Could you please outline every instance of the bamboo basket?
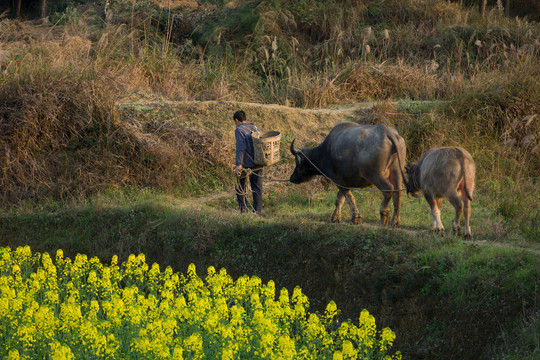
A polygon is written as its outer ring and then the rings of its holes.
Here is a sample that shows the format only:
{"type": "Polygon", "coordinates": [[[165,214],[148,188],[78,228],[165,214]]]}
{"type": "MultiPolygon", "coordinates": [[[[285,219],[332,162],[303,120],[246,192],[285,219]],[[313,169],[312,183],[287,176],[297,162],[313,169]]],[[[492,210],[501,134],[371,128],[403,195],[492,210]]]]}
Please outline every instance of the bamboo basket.
{"type": "Polygon", "coordinates": [[[277,131],[269,131],[265,132],[256,132],[252,133],[253,144],[254,148],[254,164],[261,166],[266,166],[274,164],[279,161],[280,157],[280,153],[279,151],[280,147],[281,133],[277,131]]]}

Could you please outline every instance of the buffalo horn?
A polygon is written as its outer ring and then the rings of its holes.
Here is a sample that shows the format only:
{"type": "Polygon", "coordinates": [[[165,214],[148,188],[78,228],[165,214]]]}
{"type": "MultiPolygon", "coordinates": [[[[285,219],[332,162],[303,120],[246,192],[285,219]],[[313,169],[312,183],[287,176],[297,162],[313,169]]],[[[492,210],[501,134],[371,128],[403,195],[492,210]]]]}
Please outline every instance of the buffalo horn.
{"type": "Polygon", "coordinates": [[[295,139],[293,139],[291,143],[290,148],[291,153],[295,156],[298,154],[298,150],[295,149],[294,145],[295,139]]]}

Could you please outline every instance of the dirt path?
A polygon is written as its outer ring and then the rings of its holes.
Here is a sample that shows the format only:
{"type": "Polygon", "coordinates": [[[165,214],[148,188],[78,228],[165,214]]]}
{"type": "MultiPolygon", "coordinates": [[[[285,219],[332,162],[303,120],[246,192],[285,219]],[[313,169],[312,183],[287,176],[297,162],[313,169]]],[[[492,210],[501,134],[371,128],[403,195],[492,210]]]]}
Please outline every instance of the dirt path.
{"type": "Polygon", "coordinates": [[[191,208],[202,209],[203,207],[207,207],[208,204],[215,201],[227,198],[232,196],[231,192],[227,191],[219,191],[212,193],[208,194],[201,197],[198,197],[182,199],[180,205],[183,208],[191,208]]]}
{"type": "MultiPolygon", "coordinates": [[[[182,199],[179,204],[180,207],[200,210],[204,209],[216,212],[223,212],[223,209],[219,209],[213,206],[209,206],[211,203],[233,197],[232,190],[230,191],[221,190],[200,197],[192,198],[182,199]]],[[[471,241],[467,240],[462,240],[467,244],[474,247],[489,247],[493,246],[503,248],[527,251],[540,256],[540,248],[517,245],[496,241],[488,240],[475,240],[471,241]]],[[[423,235],[429,232],[426,230],[414,230],[401,227],[402,228],[387,228],[391,231],[407,235],[411,237],[418,236],[419,233],[423,235]]],[[[358,226],[372,230],[381,229],[380,225],[365,223],[365,222],[358,226]]],[[[272,220],[272,218],[265,217],[268,220],[272,220]]],[[[319,223],[319,221],[312,221],[315,223],[319,223]]]]}
{"type": "Polygon", "coordinates": [[[494,246],[503,248],[516,249],[517,249],[533,253],[539,256],[540,256],[540,248],[536,248],[527,246],[512,245],[512,244],[497,242],[498,241],[483,240],[479,240],[477,241],[473,241],[471,245],[482,246],[494,246]]]}

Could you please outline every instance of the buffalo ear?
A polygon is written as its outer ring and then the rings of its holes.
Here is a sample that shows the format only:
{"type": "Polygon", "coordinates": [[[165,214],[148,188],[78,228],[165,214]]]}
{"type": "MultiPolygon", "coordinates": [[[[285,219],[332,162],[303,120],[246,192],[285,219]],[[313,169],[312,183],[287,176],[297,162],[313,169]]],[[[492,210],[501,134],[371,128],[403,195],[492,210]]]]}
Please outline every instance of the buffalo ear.
{"type": "Polygon", "coordinates": [[[296,150],[294,146],[295,138],[294,138],[291,143],[290,148],[291,153],[295,156],[298,154],[298,150],[296,150]]]}
{"type": "Polygon", "coordinates": [[[405,169],[408,172],[414,168],[414,164],[410,161],[406,164],[405,169]]]}

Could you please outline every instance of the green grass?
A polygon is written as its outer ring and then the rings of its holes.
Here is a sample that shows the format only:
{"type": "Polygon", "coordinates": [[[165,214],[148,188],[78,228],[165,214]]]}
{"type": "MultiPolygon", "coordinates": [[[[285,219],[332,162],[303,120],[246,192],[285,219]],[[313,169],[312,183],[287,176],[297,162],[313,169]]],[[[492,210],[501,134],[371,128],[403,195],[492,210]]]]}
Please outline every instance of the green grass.
{"type": "MultiPolygon", "coordinates": [[[[511,194],[507,191],[502,192],[493,191],[489,188],[477,188],[472,204],[471,227],[476,241],[490,241],[507,242],[517,245],[527,245],[538,249],[540,244],[534,228],[534,222],[538,216],[538,205],[534,202],[537,195],[534,190],[526,197],[520,199],[518,193],[511,194]],[[501,208],[507,203],[514,207],[511,214],[501,212],[501,208]],[[531,212],[524,213],[521,208],[526,204],[531,212]],[[521,228],[515,221],[520,221],[524,224],[521,228]]],[[[309,183],[296,186],[289,185],[286,190],[268,191],[264,198],[264,212],[268,217],[284,219],[288,217],[314,221],[329,222],[334,208],[334,203],[337,189],[331,185],[328,190],[314,181],[309,183]]],[[[403,193],[401,209],[401,225],[404,229],[424,232],[428,232],[431,221],[431,214],[429,206],[421,194],[416,198],[403,193]]],[[[383,196],[374,188],[368,188],[363,190],[353,190],[358,208],[362,214],[364,223],[375,226],[380,225],[379,208],[383,196]]],[[[441,218],[446,230],[446,235],[451,237],[454,209],[448,200],[444,200],[441,210],[441,218]]],[[[217,209],[232,211],[236,210],[236,203],[233,198],[210,204],[217,209]]],[[[350,216],[349,205],[345,202],[342,209],[342,223],[348,223],[350,216]]],[[[389,209],[392,215],[393,206],[390,202],[389,209]]],[[[463,216],[461,221],[462,227],[464,223],[463,216]]]]}
{"type": "MultiPolygon", "coordinates": [[[[61,247],[68,257],[80,253],[97,256],[106,263],[115,254],[123,261],[132,253],[145,253],[148,261],[182,271],[193,261],[201,270],[211,265],[226,268],[233,276],[256,275],[265,280],[274,279],[277,285],[292,288],[299,284],[311,298],[313,310],[320,310],[329,300],[336,300],[346,318],[355,318],[363,307],[370,309],[385,326],[390,326],[399,333],[396,348],[413,357],[419,348],[428,348],[440,358],[445,358],[445,351],[456,351],[455,344],[475,354],[497,344],[502,329],[507,333],[519,330],[524,311],[538,311],[538,295],[540,260],[537,243],[514,231],[497,215],[489,196],[478,190],[473,207],[471,225],[476,241],[465,241],[448,233],[442,236],[429,233],[430,214],[426,201],[404,196],[401,216],[403,229],[382,228],[379,224],[378,210],[381,196],[376,192],[354,191],[357,203],[364,216],[364,225],[348,225],[349,207],[344,204],[342,224],[331,224],[330,220],[336,190],[314,183],[300,185],[266,186],[263,216],[242,216],[238,213],[233,193],[219,193],[201,207],[194,206],[206,198],[181,198],[151,190],[132,188],[109,191],[77,203],[49,202],[38,206],[4,209],[0,216],[0,246],[30,245],[34,251],[53,253],[61,247]],[[446,338],[459,325],[461,334],[451,342],[446,338]],[[496,226],[495,222],[507,233],[503,241],[496,226]],[[456,322],[448,306],[456,310],[460,321],[456,322]],[[476,326],[487,327],[481,337],[476,326]],[[433,331],[441,326],[448,330],[442,333],[433,331]],[[497,313],[497,324],[491,315],[497,313]]],[[[453,218],[453,209],[446,201],[441,212],[447,230],[453,218]]]]}
{"type": "MultiPolygon", "coordinates": [[[[53,253],[61,247],[68,257],[80,253],[97,256],[106,263],[115,254],[123,261],[132,253],[145,253],[148,260],[181,272],[193,261],[201,270],[211,265],[226,268],[233,276],[256,275],[265,280],[274,279],[278,285],[292,288],[299,284],[311,298],[313,310],[320,310],[329,300],[336,300],[346,318],[355,318],[363,307],[371,310],[384,325],[394,327],[399,335],[396,347],[412,357],[419,348],[428,348],[440,358],[445,358],[445,351],[456,351],[455,344],[475,354],[497,344],[502,329],[507,333],[519,330],[524,311],[538,311],[538,295],[540,260],[537,244],[516,232],[502,244],[498,229],[484,224],[500,221],[492,207],[493,202],[480,192],[473,204],[472,223],[473,236],[486,242],[465,241],[448,233],[441,237],[428,232],[430,214],[424,199],[403,198],[402,217],[403,230],[380,227],[378,211],[380,199],[379,193],[355,191],[357,203],[364,216],[364,225],[348,225],[348,206],[344,205],[342,224],[332,224],[329,219],[333,209],[335,190],[315,183],[296,186],[266,187],[263,216],[241,216],[237,211],[233,193],[219,195],[200,207],[193,206],[205,198],[180,198],[150,190],[127,189],[112,190],[78,203],[52,202],[39,206],[4,209],[0,216],[0,246],[30,245],[34,251],[53,253]],[[459,326],[460,335],[451,343],[446,337],[459,326]],[[487,327],[481,337],[476,326],[487,327]],[[447,332],[439,333],[434,330],[442,326],[447,332]],[[450,313],[449,305],[457,314],[450,313]],[[497,314],[497,324],[492,315],[497,314]]],[[[450,228],[454,210],[446,204],[442,210],[444,225],[450,228]]],[[[511,233],[504,222],[499,222],[504,231],[511,233]]]]}

